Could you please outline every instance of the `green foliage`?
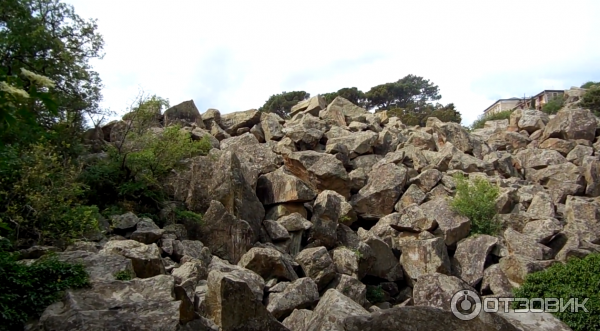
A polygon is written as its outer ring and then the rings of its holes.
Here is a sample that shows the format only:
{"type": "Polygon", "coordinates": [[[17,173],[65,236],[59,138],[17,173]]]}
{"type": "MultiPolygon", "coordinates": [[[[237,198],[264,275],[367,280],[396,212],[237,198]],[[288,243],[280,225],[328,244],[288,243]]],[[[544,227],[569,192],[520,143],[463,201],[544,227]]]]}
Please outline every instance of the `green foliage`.
{"type": "Polygon", "coordinates": [[[39,259],[29,266],[17,262],[15,254],[0,252],[0,330],[22,330],[24,323],[31,319],[38,318],[45,308],[60,298],[62,291],[71,288],[75,289],[89,286],[89,279],[84,266],[79,264],[71,264],[60,262],[53,256],[45,256],[39,259]]]}
{"type": "Polygon", "coordinates": [[[131,271],[127,270],[122,270],[115,273],[114,276],[116,280],[124,281],[128,281],[134,278],[134,276],[131,271]]]}
{"type": "Polygon", "coordinates": [[[510,119],[510,115],[512,114],[512,110],[505,110],[507,111],[503,111],[496,113],[488,115],[483,114],[476,120],[472,123],[471,128],[473,130],[483,128],[486,122],[489,121],[497,120],[510,119]]]}
{"type": "Polygon", "coordinates": [[[271,112],[276,114],[284,118],[288,118],[292,107],[296,105],[299,102],[308,99],[310,96],[310,94],[303,91],[299,91],[285,92],[285,91],[280,94],[276,94],[271,96],[259,110],[263,112],[271,112]]]}
{"type": "Polygon", "coordinates": [[[382,302],[385,297],[385,294],[383,290],[380,285],[376,286],[367,286],[367,291],[366,296],[367,300],[373,304],[377,303],[382,302]]]}
{"type": "Polygon", "coordinates": [[[441,99],[438,86],[428,80],[418,76],[412,75],[407,75],[396,82],[383,84],[372,87],[365,95],[368,101],[370,110],[375,107],[381,110],[386,110],[394,108],[402,108],[416,110],[425,105],[429,102],[441,99]]]}
{"type": "Polygon", "coordinates": [[[361,107],[366,107],[366,97],[365,93],[359,90],[355,87],[350,88],[342,88],[336,92],[328,93],[322,95],[324,99],[325,99],[327,103],[331,103],[336,97],[340,96],[361,107]]]}
{"type": "Polygon", "coordinates": [[[199,213],[194,212],[187,210],[180,209],[176,209],[174,210],[175,222],[178,223],[182,223],[188,220],[194,221],[195,222],[199,224],[203,224],[203,215],[199,213]]]}
{"type": "Polygon", "coordinates": [[[13,239],[17,239],[22,236],[35,238],[40,242],[51,242],[55,240],[68,240],[82,237],[87,232],[97,228],[98,209],[94,206],[87,206],[82,203],[82,198],[88,188],[77,180],[80,173],[80,168],[70,160],[59,156],[55,148],[43,140],[21,153],[18,171],[9,173],[7,177],[0,179],[0,218],[11,226],[13,239]]]}
{"type": "Polygon", "coordinates": [[[483,234],[494,235],[501,229],[501,225],[496,219],[496,200],[499,195],[499,188],[489,182],[485,178],[478,177],[471,181],[460,174],[456,174],[454,178],[456,182],[456,194],[451,202],[451,206],[457,213],[468,218],[471,222],[470,234],[483,234]]]}
{"type": "Polygon", "coordinates": [[[550,100],[545,104],[542,107],[542,111],[548,114],[556,114],[564,105],[565,100],[566,100],[565,96],[561,94],[561,95],[555,97],[550,100]]]}
{"type": "Polygon", "coordinates": [[[363,254],[357,249],[352,249],[352,252],[356,255],[358,259],[362,259],[363,258],[363,254]]]}
{"type": "Polygon", "coordinates": [[[597,116],[600,116],[600,85],[594,85],[588,89],[581,99],[580,106],[584,108],[589,109],[597,116]]]}
{"type": "Polygon", "coordinates": [[[450,122],[461,123],[462,119],[460,113],[455,108],[454,104],[451,103],[445,106],[438,104],[434,105],[428,104],[422,106],[418,112],[413,109],[394,108],[388,111],[391,116],[397,116],[405,125],[412,126],[425,126],[428,118],[435,117],[444,122],[450,122]]]}
{"type": "Polygon", "coordinates": [[[142,96],[138,99],[140,100],[137,106],[133,107],[132,111],[123,116],[123,120],[129,120],[133,121],[131,129],[138,135],[140,135],[147,131],[151,126],[159,126],[159,120],[163,111],[169,108],[169,100],[156,95],[153,95],[147,98],[142,96]]]}
{"type": "Polygon", "coordinates": [[[597,82],[589,81],[585,83],[586,84],[581,85],[581,89],[582,88],[588,89],[594,86],[600,86],[600,82],[597,82]]]}
{"type": "MultiPolygon", "coordinates": [[[[600,293],[598,289],[600,282],[600,254],[596,253],[589,255],[582,259],[572,258],[565,264],[557,263],[545,270],[527,275],[525,281],[522,286],[514,290],[515,297],[530,298],[561,298],[566,302],[572,298],[578,298],[580,305],[585,298],[589,298],[584,307],[590,312],[586,312],[581,309],[575,314],[568,309],[563,312],[552,313],[575,331],[594,330],[600,330],[600,293]]],[[[541,308],[535,305],[531,308],[541,308]]]]}

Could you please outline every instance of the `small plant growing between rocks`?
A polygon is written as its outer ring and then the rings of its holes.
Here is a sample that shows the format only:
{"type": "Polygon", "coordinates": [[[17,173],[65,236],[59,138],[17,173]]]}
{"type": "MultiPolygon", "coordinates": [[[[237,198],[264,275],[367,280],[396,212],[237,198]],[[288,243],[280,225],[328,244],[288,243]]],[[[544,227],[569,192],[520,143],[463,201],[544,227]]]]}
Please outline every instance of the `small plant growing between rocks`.
{"type": "Polygon", "coordinates": [[[116,280],[124,281],[128,281],[134,278],[133,274],[128,270],[122,270],[115,273],[114,276],[116,280]]]}
{"type": "Polygon", "coordinates": [[[352,249],[353,252],[358,258],[359,259],[363,258],[363,254],[357,249],[352,249]]]}
{"type": "Polygon", "coordinates": [[[496,235],[501,229],[501,225],[496,218],[496,200],[499,195],[499,188],[483,178],[476,178],[472,181],[466,178],[462,174],[458,174],[453,177],[456,181],[456,194],[451,202],[451,206],[455,212],[468,218],[471,222],[471,235],[479,234],[496,235]]]}
{"type": "Polygon", "coordinates": [[[367,286],[367,290],[366,297],[368,301],[374,304],[377,303],[382,302],[385,296],[385,294],[383,290],[380,285],[376,286],[367,286]]]}
{"type": "MultiPolygon", "coordinates": [[[[598,290],[600,283],[600,253],[587,255],[584,259],[572,258],[565,264],[557,262],[546,270],[533,273],[527,276],[522,286],[514,290],[514,296],[521,298],[558,298],[566,303],[572,298],[577,298],[580,305],[587,297],[588,299],[584,305],[588,312],[580,308],[577,312],[571,312],[569,308],[561,312],[552,313],[575,331],[596,330],[600,327],[600,294],[598,290]]],[[[531,302],[533,309],[540,309],[540,302],[531,302]]]]}

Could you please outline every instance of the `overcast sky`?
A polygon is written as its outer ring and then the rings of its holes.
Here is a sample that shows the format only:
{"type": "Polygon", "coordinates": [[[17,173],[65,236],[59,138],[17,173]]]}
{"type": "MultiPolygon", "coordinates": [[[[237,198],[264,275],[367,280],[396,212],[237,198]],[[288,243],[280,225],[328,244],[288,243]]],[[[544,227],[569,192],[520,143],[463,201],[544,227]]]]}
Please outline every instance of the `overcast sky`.
{"type": "Polygon", "coordinates": [[[81,17],[98,19],[99,32],[104,36],[106,57],[92,63],[105,84],[103,106],[121,114],[140,88],[168,99],[173,105],[192,98],[201,112],[213,107],[225,113],[261,107],[271,95],[284,91],[303,90],[313,95],[335,91],[344,87],[356,87],[366,92],[373,86],[397,80],[411,73],[426,78],[439,86],[444,104],[453,102],[463,116],[463,124],[468,125],[496,99],[535,94],[544,89],[561,89],[580,85],[589,80],[600,81],[600,1],[468,1],[464,0],[446,1],[331,1],[295,1],[113,0],[67,0],[81,17]]]}

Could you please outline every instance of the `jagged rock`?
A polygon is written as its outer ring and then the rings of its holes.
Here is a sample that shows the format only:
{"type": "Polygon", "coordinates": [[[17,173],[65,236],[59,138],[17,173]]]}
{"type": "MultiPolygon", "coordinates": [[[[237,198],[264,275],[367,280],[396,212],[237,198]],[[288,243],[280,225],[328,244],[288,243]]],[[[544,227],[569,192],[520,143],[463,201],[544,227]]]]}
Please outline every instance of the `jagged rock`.
{"type": "Polygon", "coordinates": [[[263,225],[269,236],[271,240],[275,242],[290,239],[290,236],[288,231],[284,226],[280,224],[275,221],[267,219],[263,221],[263,225]]]}
{"type": "Polygon", "coordinates": [[[445,123],[440,122],[432,124],[433,132],[437,135],[437,139],[436,143],[439,151],[446,143],[450,143],[457,149],[464,153],[470,153],[473,149],[473,145],[471,141],[470,137],[468,133],[460,124],[451,122],[445,123]]]}
{"type": "Polygon", "coordinates": [[[594,159],[590,157],[585,157],[583,161],[583,174],[586,182],[586,186],[585,195],[592,197],[596,197],[600,196],[600,162],[598,159],[594,159]]]}
{"type": "Polygon", "coordinates": [[[538,271],[544,270],[557,261],[553,260],[543,261],[537,261],[526,256],[514,254],[501,258],[499,264],[501,269],[509,280],[518,284],[523,284],[525,277],[529,274],[538,271]]]}
{"type": "Polygon", "coordinates": [[[172,270],[172,275],[175,281],[175,284],[179,285],[188,281],[192,284],[192,289],[195,289],[196,285],[197,285],[199,280],[207,278],[208,274],[207,265],[202,265],[202,263],[194,262],[187,262],[172,270]]]}
{"type": "Polygon", "coordinates": [[[291,283],[280,293],[271,293],[268,298],[267,303],[267,309],[275,318],[279,319],[287,317],[294,309],[300,309],[308,307],[319,300],[319,294],[316,283],[311,278],[305,277],[306,278],[301,278],[291,283]]]}
{"type": "Polygon", "coordinates": [[[565,213],[566,224],[564,228],[564,233],[577,235],[582,239],[594,244],[600,244],[600,204],[589,201],[584,198],[571,196],[566,199],[564,215],[565,213]]]}
{"type": "Polygon", "coordinates": [[[114,254],[123,256],[131,260],[136,275],[140,278],[148,278],[166,273],[163,266],[159,247],[156,244],[146,245],[133,240],[120,240],[118,241],[110,241],[106,243],[104,248],[99,252],[105,254],[114,254]]]}
{"type": "Polygon", "coordinates": [[[248,252],[243,255],[238,263],[238,265],[247,269],[254,271],[264,279],[268,280],[274,278],[293,281],[299,278],[298,277],[292,266],[279,251],[271,248],[263,248],[253,247],[248,252]]]}
{"type": "Polygon", "coordinates": [[[325,110],[323,110],[319,113],[319,117],[326,120],[330,121],[341,127],[345,127],[346,125],[350,123],[358,117],[367,115],[367,111],[365,109],[355,105],[346,99],[338,96],[329,104],[325,110]]]}
{"type": "Polygon", "coordinates": [[[56,254],[58,260],[69,263],[79,263],[84,265],[91,281],[93,282],[101,280],[116,280],[115,275],[122,272],[126,272],[133,276],[136,275],[133,267],[132,260],[121,255],[98,253],[83,251],[69,251],[67,252],[60,252],[56,254]]]}
{"type": "Polygon", "coordinates": [[[566,140],[570,140],[583,139],[592,142],[595,138],[595,134],[597,125],[595,117],[588,109],[570,109],[560,111],[547,123],[540,141],[543,141],[549,138],[558,138],[566,140]]]}
{"type": "Polygon", "coordinates": [[[313,313],[311,310],[303,309],[296,309],[281,323],[291,331],[304,331],[306,328],[308,322],[311,318],[313,313]]]}
{"type": "Polygon", "coordinates": [[[181,240],[186,240],[188,239],[187,230],[183,224],[169,224],[163,228],[164,232],[163,234],[163,238],[166,238],[166,236],[173,235],[174,239],[181,240]]]}
{"type": "Polygon", "coordinates": [[[549,219],[539,220],[532,221],[527,223],[523,228],[522,232],[528,236],[532,238],[538,243],[542,244],[546,244],[558,233],[564,228],[562,226],[556,219],[550,218],[549,219]]]}
{"type": "Polygon", "coordinates": [[[265,137],[264,130],[263,132],[261,123],[259,123],[255,125],[250,129],[250,133],[260,142],[258,143],[264,143],[266,142],[265,137]]]}
{"type": "Polygon", "coordinates": [[[282,217],[290,215],[294,213],[299,213],[302,217],[307,218],[307,213],[306,209],[302,203],[283,203],[274,206],[269,209],[266,214],[265,219],[277,220],[282,217]]]}
{"type": "Polygon", "coordinates": [[[57,302],[46,308],[39,321],[39,326],[46,330],[132,330],[136,331],[149,330],[177,330],[180,322],[180,309],[181,301],[175,301],[173,277],[165,275],[161,275],[146,279],[134,279],[130,281],[98,281],[93,283],[91,288],[74,291],[69,289],[64,297],[64,302],[57,302]]]}
{"type": "MultiPolygon", "coordinates": [[[[65,249],[65,252],[78,251],[84,251],[92,253],[97,253],[102,249],[102,245],[98,243],[94,242],[82,241],[79,240],[74,242],[65,249]]],[[[22,255],[21,258],[23,258],[22,255]]]]}
{"type": "Polygon", "coordinates": [[[545,186],[550,193],[555,204],[564,202],[568,195],[575,195],[583,193],[585,190],[585,179],[580,171],[580,168],[568,162],[563,164],[552,165],[540,170],[529,170],[526,174],[526,178],[531,181],[545,186]]]}
{"type": "Polygon", "coordinates": [[[287,329],[272,316],[263,305],[261,301],[258,301],[245,280],[231,273],[222,272],[217,270],[213,270],[209,273],[208,280],[208,287],[206,295],[206,300],[208,315],[223,331],[232,330],[246,330],[250,331],[275,330],[279,330],[283,331],[287,329]]]}
{"type": "Polygon", "coordinates": [[[320,110],[327,108],[327,103],[325,99],[320,95],[318,95],[302,101],[297,104],[291,108],[290,116],[292,117],[298,113],[302,112],[306,114],[310,114],[313,116],[318,116],[320,110]]]}
{"type": "Polygon", "coordinates": [[[487,235],[480,235],[475,237],[471,237],[461,241],[457,244],[457,248],[454,256],[452,260],[452,274],[457,277],[458,277],[471,286],[475,286],[480,282],[484,275],[484,269],[488,256],[498,241],[497,238],[487,235]]]}
{"type": "Polygon", "coordinates": [[[355,121],[352,121],[348,126],[349,130],[353,132],[358,132],[365,131],[367,130],[369,126],[367,124],[355,121]]]}
{"type": "Polygon", "coordinates": [[[291,232],[307,230],[312,227],[312,223],[311,223],[299,213],[292,213],[294,214],[287,215],[282,217],[277,220],[277,223],[284,227],[288,232],[291,232]]]}
{"type": "Polygon", "coordinates": [[[550,248],[536,242],[535,238],[530,237],[524,234],[519,233],[511,228],[507,228],[504,233],[504,237],[508,246],[509,252],[517,254],[531,258],[535,260],[547,260],[553,258],[553,253],[550,248]]]}
{"type": "Polygon", "coordinates": [[[360,305],[364,306],[367,301],[366,296],[367,289],[365,285],[360,281],[354,277],[344,274],[338,274],[334,280],[328,285],[327,289],[333,288],[334,289],[353,300],[360,305]]]}
{"type": "Polygon", "coordinates": [[[236,264],[239,260],[252,246],[254,236],[253,230],[245,220],[241,220],[230,214],[220,202],[216,201],[212,201],[203,218],[204,225],[200,232],[202,242],[211,250],[212,254],[236,264]]]}
{"type": "Polygon", "coordinates": [[[335,144],[340,144],[344,146],[347,150],[351,159],[363,154],[371,153],[375,142],[377,140],[378,134],[371,131],[362,132],[356,133],[350,135],[337,138],[332,138],[327,141],[326,151],[329,153],[334,154],[333,151],[335,144]]]}
{"type": "Polygon", "coordinates": [[[317,283],[319,290],[323,289],[335,276],[336,270],[335,264],[333,262],[325,247],[317,247],[313,248],[307,248],[303,250],[297,255],[295,260],[300,264],[306,276],[312,278],[317,283]]]}
{"type": "Polygon", "coordinates": [[[364,168],[358,168],[358,169],[351,171],[348,175],[350,182],[351,193],[356,193],[366,185],[368,181],[368,173],[369,171],[364,168]]]}
{"type": "Polygon", "coordinates": [[[419,233],[425,231],[430,231],[438,226],[437,221],[433,218],[429,218],[418,205],[414,204],[404,209],[402,214],[397,213],[391,214],[385,217],[394,217],[396,221],[390,223],[390,226],[398,231],[405,231],[419,233]]]}
{"type": "Polygon", "coordinates": [[[414,146],[421,149],[434,151],[437,149],[436,144],[434,140],[432,135],[426,132],[422,131],[412,131],[408,136],[406,143],[414,146]]]}
{"type": "Polygon", "coordinates": [[[234,135],[238,129],[243,128],[247,128],[249,129],[253,126],[259,123],[261,118],[261,112],[255,109],[250,109],[250,110],[225,114],[220,116],[221,117],[220,126],[230,135],[234,135]]]}
{"type": "Polygon", "coordinates": [[[394,207],[400,196],[407,179],[407,170],[404,166],[399,167],[392,163],[388,163],[378,166],[374,166],[370,173],[366,186],[359,190],[357,194],[352,197],[351,203],[354,207],[356,211],[362,218],[369,219],[378,219],[393,212],[394,207]]]}
{"type": "Polygon", "coordinates": [[[412,307],[397,307],[389,309],[377,311],[365,316],[352,316],[345,319],[344,323],[345,331],[405,331],[422,330],[453,331],[457,330],[466,331],[479,331],[498,330],[515,331],[519,330],[503,319],[493,314],[488,314],[483,312],[473,320],[465,321],[459,319],[451,312],[432,307],[422,306],[416,306],[412,307]]]}
{"type": "Polygon", "coordinates": [[[426,198],[426,193],[416,185],[412,183],[396,204],[394,208],[397,211],[403,211],[409,206],[413,204],[421,204],[426,198]]]}
{"type": "Polygon", "coordinates": [[[502,270],[499,264],[494,264],[484,270],[481,288],[482,292],[486,291],[490,291],[496,295],[512,295],[512,286],[509,281],[507,277],[502,270]]]}
{"type": "Polygon", "coordinates": [[[543,149],[547,149],[554,150],[560,153],[561,155],[566,156],[570,153],[577,144],[572,141],[568,141],[556,138],[549,138],[539,145],[539,148],[543,149]]]}
{"type": "Polygon", "coordinates": [[[554,150],[546,150],[526,149],[521,151],[516,154],[516,158],[520,161],[522,167],[525,168],[540,169],[548,167],[548,166],[562,164],[567,162],[566,158],[558,152],[554,150]]]}
{"type": "Polygon", "coordinates": [[[538,217],[547,217],[551,218],[555,217],[555,207],[551,196],[547,193],[542,191],[535,194],[532,200],[528,209],[527,208],[527,213],[534,215],[538,217]]]}
{"type": "Polygon", "coordinates": [[[357,169],[363,168],[369,172],[375,164],[383,158],[381,155],[371,154],[367,155],[362,155],[355,158],[351,161],[350,160],[350,165],[352,169],[356,170],[357,169]]]}
{"type": "Polygon", "coordinates": [[[331,248],[335,245],[337,238],[336,230],[339,223],[349,225],[356,220],[356,215],[353,210],[351,205],[347,202],[344,197],[335,191],[325,190],[318,195],[313,206],[313,215],[311,219],[312,226],[309,233],[309,242],[313,242],[331,248]]]}
{"type": "Polygon", "coordinates": [[[388,245],[380,239],[374,236],[369,236],[364,242],[369,245],[375,258],[374,262],[367,272],[368,275],[388,280],[389,281],[398,281],[403,279],[403,271],[397,259],[388,245]]]}
{"type": "MultiPolygon", "coordinates": [[[[578,166],[582,166],[585,165],[584,160],[586,157],[590,157],[594,153],[594,149],[592,147],[580,145],[576,145],[572,150],[570,150],[566,156],[568,161],[578,166]]],[[[597,158],[591,158],[590,161],[596,159],[597,161],[597,158]]]]}
{"type": "Polygon", "coordinates": [[[310,184],[311,187],[321,192],[325,190],[333,190],[345,197],[349,197],[350,193],[350,185],[348,175],[342,163],[332,155],[313,151],[303,151],[301,152],[294,152],[283,157],[285,164],[288,171],[306,183],[310,184]]]}
{"type": "Polygon", "coordinates": [[[300,150],[315,149],[326,131],[326,124],[318,118],[306,113],[301,119],[291,121],[286,123],[284,129],[282,130],[286,137],[292,140],[300,150]]]}
{"type": "Polygon", "coordinates": [[[430,273],[419,277],[413,289],[413,298],[415,306],[425,306],[439,308],[443,310],[450,311],[451,307],[451,301],[454,294],[462,290],[468,290],[475,291],[473,288],[459,278],[439,273],[430,273]]]}
{"type": "Polygon", "coordinates": [[[508,313],[501,309],[500,308],[498,315],[507,322],[515,329],[525,331],[535,331],[539,330],[554,331],[572,331],[572,329],[553,315],[551,313],[543,312],[526,312],[528,313],[516,312],[511,309],[508,313]]]}
{"type": "Polygon", "coordinates": [[[259,177],[256,191],[259,199],[265,205],[269,205],[277,203],[294,202],[304,202],[313,200],[315,198],[316,194],[315,190],[298,178],[292,175],[285,170],[285,167],[281,167],[275,171],[261,176],[259,177]]]}
{"type": "Polygon", "coordinates": [[[271,113],[262,113],[260,123],[266,141],[273,140],[277,141],[284,137],[282,122],[285,122],[277,114],[271,113]]]}
{"type": "Polygon", "coordinates": [[[407,277],[405,277],[409,285],[417,281],[421,276],[432,273],[436,273],[451,274],[451,265],[446,246],[442,238],[433,238],[435,239],[417,240],[412,240],[402,243],[401,248],[402,253],[400,257],[400,263],[407,277]]]}
{"type": "Polygon", "coordinates": [[[200,128],[205,128],[205,126],[202,117],[193,100],[189,100],[181,103],[168,109],[164,113],[164,120],[165,126],[168,126],[176,124],[180,124],[183,126],[189,126],[194,124],[200,128]]]}
{"type": "Polygon", "coordinates": [[[230,274],[237,279],[241,279],[247,284],[254,295],[255,299],[262,302],[264,294],[265,282],[261,276],[254,272],[250,270],[237,265],[230,264],[225,260],[223,260],[215,256],[213,256],[212,260],[209,266],[209,273],[212,271],[218,271],[224,273],[230,274]]]}
{"type": "Polygon", "coordinates": [[[466,237],[469,233],[471,226],[469,219],[460,215],[453,211],[449,205],[447,200],[443,199],[435,199],[422,204],[420,207],[428,218],[436,221],[438,225],[438,229],[443,236],[446,245],[450,246],[462,239],[466,237]]]}
{"type": "Polygon", "coordinates": [[[313,311],[311,318],[307,324],[305,331],[318,331],[323,330],[340,331],[344,331],[344,321],[347,317],[354,316],[368,315],[368,311],[366,310],[359,304],[334,289],[328,289],[325,293],[313,311]]]}
{"type": "Polygon", "coordinates": [[[211,257],[210,250],[206,247],[204,247],[203,243],[199,241],[195,240],[177,240],[173,242],[173,250],[171,254],[175,260],[179,261],[183,259],[185,256],[203,261],[207,266],[210,261],[211,257]]]}
{"type": "Polygon", "coordinates": [[[573,257],[579,258],[583,258],[588,255],[592,253],[600,253],[600,245],[596,245],[589,242],[581,238],[581,236],[577,234],[567,233],[566,235],[562,235],[558,242],[562,244],[559,251],[555,256],[555,260],[565,263],[569,259],[573,257]]]}
{"type": "Polygon", "coordinates": [[[546,125],[550,120],[549,116],[545,113],[537,110],[523,109],[521,115],[521,116],[517,124],[519,129],[527,131],[529,134],[541,129],[544,129],[546,125]]]}
{"type": "Polygon", "coordinates": [[[136,230],[131,235],[131,239],[138,241],[145,244],[151,244],[156,242],[163,236],[164,230],[160,229],[153,221],[147,218],[142,218],[136,225],[136,230]]]}
{"type": "Polygon", "coordinates": [[[131,212],[121,215],[117,215],[111,216],[112,226],[115,229],[122,230],[126,230],[133,229],[139,221],[139,219],[136,215],[131,212]]]}

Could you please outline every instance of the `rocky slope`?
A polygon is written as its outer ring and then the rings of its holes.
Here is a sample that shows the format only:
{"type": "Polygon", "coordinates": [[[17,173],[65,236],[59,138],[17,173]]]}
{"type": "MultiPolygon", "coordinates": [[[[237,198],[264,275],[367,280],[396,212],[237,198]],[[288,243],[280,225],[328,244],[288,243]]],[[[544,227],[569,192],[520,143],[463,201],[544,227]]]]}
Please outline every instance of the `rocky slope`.
{"type": "MultiPolygon", "coordinates": [[[[600,121],[585,109],[566,109],[552,117],[535,110],[515,111],[509,120],[488,122],[485,128],[470,133],[458,124],[429,119],[425,128],[409,127],[384,112],[372,114],[340,97],[328,105],[316,96],[294,107],[292,120],[253,110],[222,115],[213,108],[201,115],[190,100],[165,111],[161,123],[180,123],[197,138],[209,134],[214,148],[206,155],[186,160],[180,170],[174,171],[164,183],[175,202],[204,215],[203,225],[175,224],[161,229],[150,220],[129,214],[113,217],[110,232],[96,242],[79,242],[58,254],[61,260],[85,263],[93,281],[93,288],[68,292],[62,301],[47,308],[38,323],[27,326],[31,330],[349,330],[570,330],[550,315],[504,314],[483,314],[471,321],[461,321],[450,313],[450,299],[460,289],[472,289],[484,296],[509,296],[512,288],[522,283],[526,275],[573,257],[600,251],[600,121]],[[472,178],[481,175],[502,188],[496,205],[504,230],[496,237],[484,235],[469,237],[470,220],[453,212],[447,199],[455,194],[454,174],[459,171],[472,178]],[[115,275],[125,270],[138,276],[129,281],[115,280],[115,275]]],[[[116,121],[102,128],[104,141],[118,141],[125,123],[116,121]]],[[[22,253],[24,259],[39,257],[50,248],[34,247],[22,253]]]]}

